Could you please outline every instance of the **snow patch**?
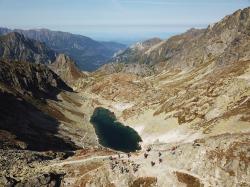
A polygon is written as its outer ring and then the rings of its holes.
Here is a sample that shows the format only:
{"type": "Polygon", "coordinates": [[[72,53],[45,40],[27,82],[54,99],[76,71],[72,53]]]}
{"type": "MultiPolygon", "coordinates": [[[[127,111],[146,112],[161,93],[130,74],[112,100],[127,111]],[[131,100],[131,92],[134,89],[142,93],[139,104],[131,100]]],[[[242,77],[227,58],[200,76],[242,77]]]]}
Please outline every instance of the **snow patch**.
{"type": "Polygon", "coordinates": [[[134,104],[130,103],[117,103],[113,105],[113,108],[116,109],[116,110],[121,112],[127,109],[132,107],[134,104]]]}
{"type": "Polygon", "coordinates": [[[135,130],[136,130],[139,135],[142,134],[143,130],[144,130],[144,126],[140,125],[142,126],[137,126],[132,128],[135,130]]]}

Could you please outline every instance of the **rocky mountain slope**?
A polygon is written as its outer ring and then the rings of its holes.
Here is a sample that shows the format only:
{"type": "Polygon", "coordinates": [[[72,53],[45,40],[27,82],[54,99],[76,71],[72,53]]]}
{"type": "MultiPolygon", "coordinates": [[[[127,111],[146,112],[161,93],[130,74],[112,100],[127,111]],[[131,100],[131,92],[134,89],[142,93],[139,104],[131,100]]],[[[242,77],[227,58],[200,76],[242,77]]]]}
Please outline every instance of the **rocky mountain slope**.
{"type": "Polygon", "coordinates": [[[133,45],[115,57],[114,58],[113,60],[116,62],[131,63],[144,63],[143,59],[141,59],[143,53],[145,53],[152,47],[160,43],[161,41],[161,39],[157,38],[154,38],[147,40],[143,42],[139,42],[133,45]]]}
{"type": "MultiPolygon", "coordinates": [[[[146,64],[150,66],[153,65],[152,69],[159,71],[166,69],[172,68],[189,69],[215,60],[218,65],[227,64],[237,61],[243,61],[249,58],[249,45],[250,11],[248,7],[246,9],[238,11],[231,15],[227,16],[222,20],[214,25],[210,25],[207,29],[198,30],[196,29],[192,29],[183,34],[172,37],[165,41],[156,44],[145,50],[141,50],[138,48],[131,48],[126,53],[122,53],[113,59],[112,63],[133,63],[146,64]]],[[[111,69],[114,65],[110,65],[111,69]]]]}
{"type": "MultiPolygon", "coordinates": [[[[58,123],[56,120],[42,112],[41,109],[45,104],[42,99],[48,98],[55,99],[57,94],[62,90],[69,91],[73,90],[65,84],[56,74],[49,70],[46,66],[19,62],[4,62],[0,61],[0,81],[1,87],[0,96],[1,104],[0,108],[1,112],[1,132],[2,142],[1,146],[5,147],[5,146],[26,148],[33,149],[51,149],[52,147],[56,148],[59,141],[58,149],[67,147],[67,143],[63,143],[63,141],[56,137],[53,133],[56,134],[56,130],[58,123]],[[46,144],[51,141],[49,145],[46,144]]],[[[70,149],[70,144],[68,146],[70,149]]]]}
{"type": "Polygon", "coordinates": [[[78,149],[98,146],[94,129],[89,122],[90,115],[94,109],[89,102],[72,91],[72,89],[68,86],[52,71],[46,65],[23,62],[6,62],[0,61],[0,156],[0,186],[42,186],[44,185],[57,186],[62,182],[63,173],[46,170],[46,166],[50,160],[64,159],[73,154],[74,150],[78,149]],[[30,168],[41,168],[35,171],[30,168]]]}
{"type": "Polygon", "coordinates": [[[124,72],[136,74],[144,76],[147,76],[152,74],[155,72],[153,67],[144,62],[147,60],[143,55],[145,53],[149,50],[154,46],[160,45],[163,41],[158,38],[153,38],[143,42],[139,42],[133,45],[125,50],[118,53],[113,57],[109,63],[101,67],[99,70],[100,71],[107,74],[119,72],[124,72]]]}
{"type": "Polygon", "coordinates": [[[40,42],[33,40],[25,38],[23,35],[15,32],[6,35],[0,36],[0,58],[1,60],[20,61],[26,62],[26,61],[34,63],[43,63],[47,64],[51,63],[55,60],[56,56],[56,53],[50,49],[44,44],[40,42]]]}
{"type": "Polygon", "coordinates": [[[47,29],[27,30],[19,30],[17,29],[13,30],[1,28],[0,30],[0,34],[5,34],[8,32],[17,32],[22,34],[26,37],[32,39],[43,42],[50,48],[58,53],[63,53],[71,57],[77,64],[81,69],[87,71],[91,71],[95,70],[105,63],[118,51],[122,49],[125,49],[125,45],[113,42],[99,42],[87,37],[73,34],[65,32],[53,31],[47,29]]]}

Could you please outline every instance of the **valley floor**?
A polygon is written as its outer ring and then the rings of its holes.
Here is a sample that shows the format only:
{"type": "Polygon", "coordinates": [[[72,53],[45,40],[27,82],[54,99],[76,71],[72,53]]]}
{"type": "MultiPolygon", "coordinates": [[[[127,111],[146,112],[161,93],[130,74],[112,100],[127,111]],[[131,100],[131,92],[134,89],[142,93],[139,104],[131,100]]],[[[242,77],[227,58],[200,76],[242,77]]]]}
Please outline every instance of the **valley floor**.
{"type": "Polygon", "coordinates": [[[206,65],[189,72],[164,72],[160,75],[143,78],[121,73],[103,77],[98,80],[98,75],[94,75],[89,83],[76,85],[77,93],[61,92],[58,96],[58,101],[48,100],[48,105],[54,110],[50,110],[60,123],[58,131],[60,136],[67,137],[79,147],[76,152],[40,152],[9,150],[0,150],[1,160],[0,184],[7,184],[14,186],[62,186],[66,187],[87,186],[137,187],[142,186],[186,186],[190,187],[201,186],[250,186],[250,144],[249,97],[250,93],[249,84],[249,60],[241,67],[230,67],[223,70],[228,76],[223,77],[223,73],[213,69],[213,65],[206,65]],[[114,112],[119,121],[135,129],[142,138],[142,150],[133,153],[129,156],[100,146],[92,124],[89,122],[95,108],[100,106],[106,108],[114,112]]]}

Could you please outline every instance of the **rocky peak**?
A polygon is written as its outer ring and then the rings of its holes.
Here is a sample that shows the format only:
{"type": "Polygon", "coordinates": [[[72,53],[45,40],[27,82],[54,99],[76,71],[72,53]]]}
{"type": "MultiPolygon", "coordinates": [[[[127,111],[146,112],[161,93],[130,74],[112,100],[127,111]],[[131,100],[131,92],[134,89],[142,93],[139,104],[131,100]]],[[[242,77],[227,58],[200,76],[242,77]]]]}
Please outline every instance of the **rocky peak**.
{"type": "Polygon", "coordinates": [[[57,62],[61,64],[61,65],[74,64],[74,63],[70,58],[70,57],[64,54],[59,54],[57,57],[55,62],[57,62]]]}
{"type": "Polygon", "coordinates": [[[74,82],[80,78],[84,77],[84,75],[78,68],[73,60],[68,56],[64,54],[59,54],[56,59],[55,62],[49,65],[50,69],[52,70],[58,75],[66,82],[69,84],[73,83],[74,82]]]}
{"type": "Polygon", "coordinates": [[[161,42],[162,40],[158,38],[153,38],[142,42],[138,42],[130,47],[131,49],[136,50],[143,51],[147,50],[151,47],[161,42]]]}
{"type": "Polygon", "coordinates": [[[233,33],[234,32],[236,34],[249,32],[250,26],[250,8],[244,8],[246,9],[236,11],[234,14],[230,15],[227,16],[220,21],[215,24],[214,25],[207,28],[207,34],[213,34],[218,35],[223,33],[224,32],[229,32],[233,33]]]}

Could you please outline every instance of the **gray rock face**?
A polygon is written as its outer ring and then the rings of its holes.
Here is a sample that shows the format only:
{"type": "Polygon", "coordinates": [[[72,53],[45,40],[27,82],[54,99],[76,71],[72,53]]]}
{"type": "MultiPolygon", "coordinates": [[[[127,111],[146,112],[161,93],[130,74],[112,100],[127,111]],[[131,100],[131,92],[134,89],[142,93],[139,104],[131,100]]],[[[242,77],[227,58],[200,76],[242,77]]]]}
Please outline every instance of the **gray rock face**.
{"type": "Polygon", "coordinates": [[[3,36],[0,36],[0,58],[1,60],[14,61],[18,61],[36,63],[42,63],[47,64],[51,63],[55,60],[56,54],[56,53],[47,47],[42,43],[37,41],[25,38],[22,34],[17,33],[13,32],[3,36]]]}
{"type": "Polygon", "coordinates": [[[71,58],[66,55],[62,54],[59,54],[56,59],[55,62],[49,65],[49,68],[55,72],[58,75],[66,82],[70,85],[72,83],[73,83],[79,79],[84,77],[84,73],[81,72],[78,68],[75,63],[71,58]]]}

